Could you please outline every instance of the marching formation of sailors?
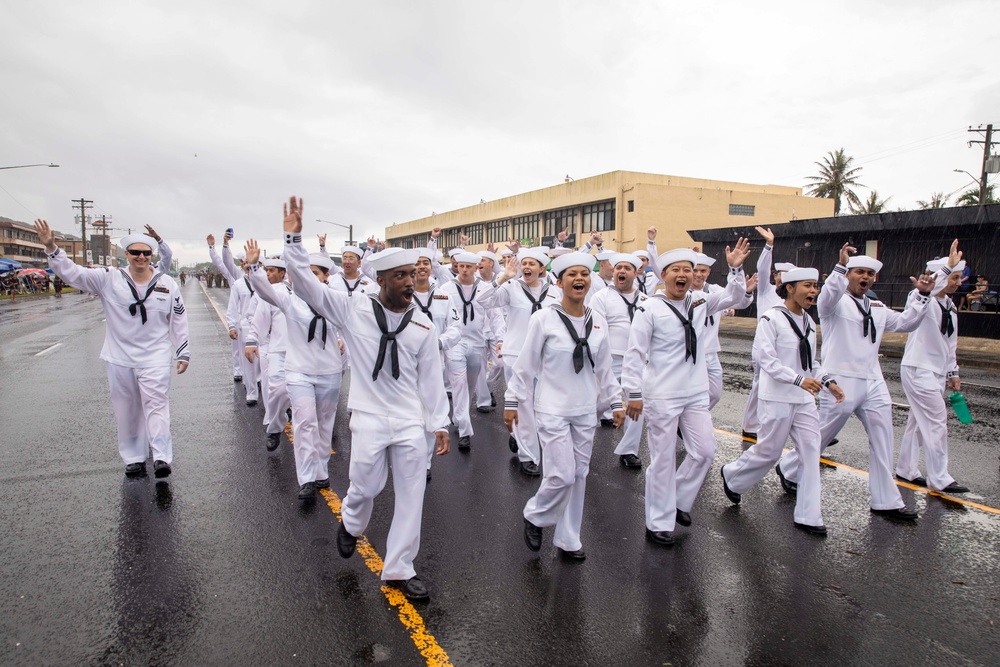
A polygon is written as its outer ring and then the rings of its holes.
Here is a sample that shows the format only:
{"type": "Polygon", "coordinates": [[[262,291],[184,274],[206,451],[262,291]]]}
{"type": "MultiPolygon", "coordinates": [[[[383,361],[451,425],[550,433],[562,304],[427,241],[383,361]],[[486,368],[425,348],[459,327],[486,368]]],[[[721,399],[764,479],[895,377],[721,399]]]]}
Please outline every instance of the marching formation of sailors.
{"type": "MultiPolygon", "coordinates": [[[[519,247],[475,253],[454,247],[443,266],[435,229],[425,249],[385,248],[374,241],[342,247],[338,266],[320,235],[320,253],[308,254],[302,242],[302,201],[293,197],[285,206],[283,254],[265,258],[252,238],[234,258],[227,229],[221,255],[208,235],[209,258],[231,283],[226,319],[233,345],[233,380],[244,385],[246,405],[264,404],[264,441],[268,452],[277,449],[290,419],[300,501],[309,502],[330,483],[328,465],[344,370],[352,369],[348,404],[352,437],[349,479],[336,541],[340,556],[351,557],[392,468],[395,503],[381,578],[413,600],[430,596],[413,565],[419,549],[424,494],[434,456],[450,453],[449,426],[456,427],[458,448],[469,453],[474,435],[470,411],[491,412],[498,403],[489,388],[504,374],[503,419],[522,474],[542,479],[522,511],[527,548],[539,551],[545,528],[554,527],[553,544],[564,559],[585,560],[581,531],[587,477],[597,427],[625,427],[615,452],[625,469],[642,469],[638,446],[645,426],[651,459],[645,472],[645,537],[656,545],[672,546],[677,525],[690,527],[695,501],[718,450],[711,412],[722,396],[719,319],[757,301],[758,323],[752,350],[753,383],[743,420],[744,439],[754,444],[721,469],[723,493],[735,504],[773,467],[785,492],[796,496],[793,525],[811,534],[826,535],[821,508],[820,457],[854,413],[869,435],[871,512],[909,522],[918,514],[905,506],[893,477],[953,494],[968,491],[949,475],[944,391],[961,388],[956,358],[957,318],[953,300],[964,264],[955,241],[946,257],[930,260],[900,313],[867,295],[883,265],[845,244],[829,279],[821,287],[817,268],[773,263],[774,234],[758,226],[764,244],[753,277],[743,273],[751,242],[742,238],[725,251],[726,267],[718,271],[715,258],[684,248],[657,253],[655,227],[647,231],[648,248],[630,253],[606,251],[599,232],[578,250],[560,247],[519,247]],[[894,469],[891,403],[877,353],[887,331],[910,332],[902,362],[902,382],[911,407],[898,461],[894,469]],[[820,346],[810,310],[815,306],[824,333],[820,346]],[[725,287],[706,282],[713,270],[726,275],[725,287]],[[677,440],[681,439],[687,456],[677,467],[677,440]],[[927,477],[917,468],[922,446],[927,477]]],[[[55,247],[53,232],[40,219],[35,225],[56,276],[101,298],[108,323],[104,349],[122,459],[130,476],[143,474],[150,449],[156,478],[170,475],[172,458],[168,398],[171,364],[182,374],[190,360],[185,309],[177,284],[152,262],[153,249],[170,251],[158,236],[134,235],[124,239],[129,267],[117,270],[78,267],[55,247]]]]}

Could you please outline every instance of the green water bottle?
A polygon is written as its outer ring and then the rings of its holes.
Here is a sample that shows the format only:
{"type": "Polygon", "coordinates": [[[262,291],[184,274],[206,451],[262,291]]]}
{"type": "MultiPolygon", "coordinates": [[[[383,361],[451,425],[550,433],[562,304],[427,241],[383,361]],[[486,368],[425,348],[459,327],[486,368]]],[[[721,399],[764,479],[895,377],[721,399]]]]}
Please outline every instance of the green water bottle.
{"type": "Polygon", "coordinates": [[[948,396],[948,400],[962,424],[969,424],[973,422],[973,418],[963,395],[960,392],[956,391],[948,396]]]}

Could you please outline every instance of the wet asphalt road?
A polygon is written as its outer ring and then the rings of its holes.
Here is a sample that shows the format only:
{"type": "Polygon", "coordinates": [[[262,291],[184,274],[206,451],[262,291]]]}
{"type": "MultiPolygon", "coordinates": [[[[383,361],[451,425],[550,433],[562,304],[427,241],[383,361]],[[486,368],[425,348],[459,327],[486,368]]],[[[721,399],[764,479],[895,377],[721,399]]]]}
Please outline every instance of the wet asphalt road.
{"type": "MultiPolygon", "coordinates": [[[[285,442],[273,455],[265,452],[260,409],[247,408],[230,378],[229,341],[201,286],[190,282],[185,289],[191,328],[192,367],[173,381],[171,406],[175,453],[174,474],[167,483],[123,479],[100,349],[104,331],[99,303],[78,295],[0,306],[0,619],[0,665],[441,664],[426,658],[360,556],[344,562],[335,551],[336,516],[326,502],[299,507],[291,448],[285,442]]],[[[587,562],[569,565],[555,558],[549,530],[539,555],[523,544],[521,509],[538,483],[517,473],[499,414],[474,415],[473,451],[437,458],[427,493],[418,571],[431,588],[432,601],[414,606],[421,621],[453,665],[897,665],[1000,664],[1000,515],[904,489],[903,498],[922,513],[916,525],[899,525],[869,514],[866,476],[846,468],[823,470],[823,500],[829,538],[816,539],[792,528],[792,503],[771,474],[735,508],[722,493],[717,468],[740,454],[740,439],[719,432],[719,454],[693,512],[694,526],[680,529],[674,549],[657,548],[643,540],[643,474],[621,469],[611,449],[619,434],[600,428],[591,467],[583,532],[587,562]]],[[[951,472],[974,490],[969,500],[1000,509],[998,389],[971,385],[964,391],[978,422],[965,428],[952,421],[951,472]]],[[[726,339],[726,394],[714,414],[719,431],[738,432],[749,375],[748,340],[726,339]]],[[[828,457],[862,471],[868,467],[864,433],[853,419],[828,457]]],[[[350,439],[342,400],[331,460],[332,491],[345,496],[350,439]]],[[[392,509],[391,481],[375,508],[367,536],[381,554],[392,509]]],[[[905,403],[895,362],[885,362],[894,400],[905,403]]],[[[965,380],[996,387],[996,374],[969,372],[965,380]]],[[[902,407],[896,410],[897,441],[907,414],[902,407]]],[[[224,308],[225,290],[208,292],[224,308]]]]}

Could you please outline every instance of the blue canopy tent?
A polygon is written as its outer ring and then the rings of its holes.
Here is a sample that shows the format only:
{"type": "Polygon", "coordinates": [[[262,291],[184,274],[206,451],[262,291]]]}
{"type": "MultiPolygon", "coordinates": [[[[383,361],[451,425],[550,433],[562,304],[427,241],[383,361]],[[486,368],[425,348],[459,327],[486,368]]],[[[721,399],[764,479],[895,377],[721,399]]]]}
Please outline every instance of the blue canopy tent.
{"type": "Polygon", "coordinates": [[[0,272],[6,272],[11,270],[24,268],[21,263],[14,260],[4,258],[0,258],[0,272]]]}

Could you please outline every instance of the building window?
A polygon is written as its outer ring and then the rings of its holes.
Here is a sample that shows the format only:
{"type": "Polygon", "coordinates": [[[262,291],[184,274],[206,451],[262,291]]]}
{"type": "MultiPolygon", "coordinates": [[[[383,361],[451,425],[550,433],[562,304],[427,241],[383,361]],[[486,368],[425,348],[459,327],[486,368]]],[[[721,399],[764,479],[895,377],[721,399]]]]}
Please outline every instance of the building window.
{"type": "Polygon", "coordinates": [[[485,224],[486,243],[506,243],[510,237],[510,219],[489,222],[485,224]]]}
{"type": "Polygon", "coordinates": [[[729,204],[729,215],[744,216],[754,216],[755,210],[755,206],[751,205],[729,204]]]}
{"type": "Polygon", "coordinates": [[[571,234],[576,233],[577,221],[576,208],[567,208],[554,211],[549,211],[544,214],[544,226],[543,236],[554,236],[565,229],[571,234]]]}
{"type": "Polygon", "coordinates": [[[627,203],[627,211],[630,212],[634,212],[634,200],[628,200],[627,203]]]}
{"type": "Polygon", "coordinates": [[[611,201],[588,205],[583,207],[582,230],[583,233],[610,231],[615,229],[615,201],[611,201]]]}
{"type": "Polygon", "coordinates": [[[474,245],[483,244],[483,224],[474,224],[474,225],[465,226],[464,233],[469,239],[469,244],[474,245]]]}
{"type": "Polygon", "coordinates": [[[514,218],[512,221],[513,238],[523,245],[533,245],[538,235],[539,221],[539,215],[536,214],[514,218]]]}
{"type": "Polygon", "coordinates": [[[429,240],[429,233],[424,233],[420,234],[413,235],[413,248],[422,248],[427,247],[429,240]]]}
{"type": "Polygon", "coordinates": [[[443,230],[441,237],[441,248],[442,252],[446,252],[451,249],[460,245],[461,228],[458,227],[443,230]]]}
{"type": "Polygon", "coordinates": [[[404,237],[401,241],[401,247],[405,249],[412,249],[414,246],[414,241],[412,236],[410,237],[404,237]]]}

